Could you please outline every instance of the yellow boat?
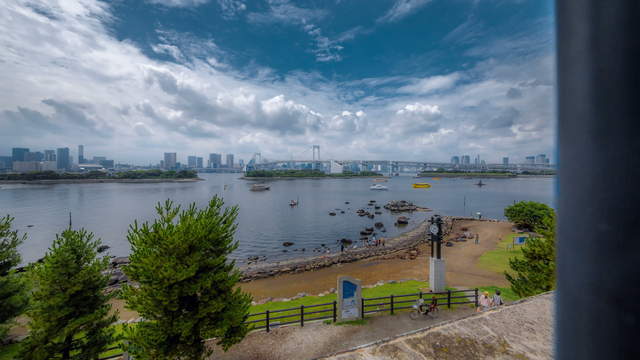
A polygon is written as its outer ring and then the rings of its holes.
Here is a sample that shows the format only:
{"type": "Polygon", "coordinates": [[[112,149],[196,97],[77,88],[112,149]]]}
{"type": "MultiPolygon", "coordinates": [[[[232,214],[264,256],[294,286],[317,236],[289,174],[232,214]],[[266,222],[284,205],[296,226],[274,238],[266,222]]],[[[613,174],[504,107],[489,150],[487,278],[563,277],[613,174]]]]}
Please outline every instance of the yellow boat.
{"type": "Polygon", "coordinates": [[[426,183],[415,183],[411,186],[413,186],[413,188],[430,188],[431,186],[430,184],[426,183]]]}
{"type": "Polygon", "coordinates": [[[441,180],[441,178],[439,177],[433,177],[432,180],[438,181],[436,180],[441,180]]]}

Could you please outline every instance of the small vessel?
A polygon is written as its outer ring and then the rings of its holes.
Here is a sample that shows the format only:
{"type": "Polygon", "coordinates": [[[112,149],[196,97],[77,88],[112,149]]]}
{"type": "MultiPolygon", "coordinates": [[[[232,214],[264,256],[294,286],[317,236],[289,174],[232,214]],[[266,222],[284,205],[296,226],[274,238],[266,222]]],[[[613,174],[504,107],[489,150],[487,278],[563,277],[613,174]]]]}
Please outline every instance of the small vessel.
{"type": "Polygon", "coordinates": [[[437,181],[442,179],[439,177],[433,177],[432,180],[437,181]]]}
{"type": "Polygon", "coordinates": [[[481,180],[477,183],[473,185],[475,185],[479,187],[481,187],[485,185],[487,185],[481,181],[483,180],[481,180]]]}
{"type": "Polygon", "coordinates": [[[387,182],[388,180],[384,178],[376,178],[372,181],[375,182],[387,182]]]}
{"type": "Polygon", "coordinates": [[[387,190],[389,189],[385,186],[380,184],[375,184],[377,185],[372,185],[370,188],[370,190],[387,190]]]}
{"type": "Polygon", "coordinates": [[[292,207],[294,207],[298,205],[298,201],[296,200],[291,200],[289,204],[292,207]]]}
{"type": "Polygon", "coordinates": [[[415,183],[411,186],[413,186],[413,188],[430,188],[431,186],[430,184],[426,183],[415,183]]]}
{"type": "Polygon", "coordinates": [[[270,186],[263,184],[253,184],[250,189],[252,191],[262,191],[269,190],[270,188],[270,186]]]}

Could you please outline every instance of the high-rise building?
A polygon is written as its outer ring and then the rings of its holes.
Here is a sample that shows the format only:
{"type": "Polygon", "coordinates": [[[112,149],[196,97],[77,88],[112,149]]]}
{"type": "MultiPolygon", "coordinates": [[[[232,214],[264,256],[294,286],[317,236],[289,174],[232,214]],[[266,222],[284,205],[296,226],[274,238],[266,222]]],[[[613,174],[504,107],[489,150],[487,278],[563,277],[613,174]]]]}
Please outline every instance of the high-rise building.
{"type": "Polygon", "coordinates": [[[503,166],[508,166],[509,164],[509,157],[504,157],[503,156],[502,161],[503,166]]]}
{"type": "Polygon", "coordinates": [[[525,159],[525,164],[530,165],[536,164],[535,163],[535,156],[527,156],[525,159]]]}
{"type": "Polygon", "coordinates": [[[56,165],[58,170],[69,170],[71,166],[70,161],[70,154],[69,149],[70,148],[67,147],[63,148],[59,148],[57,149],[56,160],[57,165],[56,165]]]}
{"type": "Polygon", "coordinates": [[[209,160],[208,167],[211,168],[220,168],[221,166],[221,154],[213,153],[212,152],[209,156],[209,160]]]}
{"type": "Polygon", "coordinates": [[[459,156],[452,156],[451,160],[451,164],[456,165],[460,164],[460,160],[459,156]]]}
{"type": "Polygon", "coordinates": [[[78,145],[78,164],[82,164],[85,162],[84,153],[84,145],[78,145]]]}
{"type": "Polygon", "coordinates": [[[56,161],[56,154],[54,150],[44,150],[44,161],[53,162],[51,161],[56,161]]]}
{"type": "Polygon", "coordinates": [[[238,163],[240,168],[244,168],[244,161],[243,159],[239,159],[238,163]]]}
{"type": "Polygon", "coordinates": [[[462,159],[462,165],[470,165],[470,156],[468,155],[463,155],[461,161],[462,159]]]}
{"type": "Polygon", "coordinates": [[[542,165],[546,164],[546,154],[540,154],[535,157],[535,164],[539,164],[542,165]]]}
{"type": "Polygon", "coordinates": [[[108,159],[104,156],[93,156],[92,163],[96,164],[100,164],[101,161],[104,161],[108,159]]]}
{"type": "Polygon", "coordinates": [[[201,169],[203,168],[203,158],[201,157],[197,157],[196,160],[196,168],[201,169]]]}
{"type": "Polygon", "coordinates": [[[0,156],[0,170],[11,169],[12,169],[13,161],[11,156],[0,156]]]}
{"type": "Polygon", "coordinates": [[[25,154],[29,152],[29,148],[13,148],[12,151],[12,161],[25,161],[25,154]]]}
{"type": "Polygon", "coordinates": [[[167,169],[175,169],[177,165],[177,153],[173,152],[174,153],[164,153],[164,168],[167,169]]]}
{"type": "Polygon", "coordinates": [[[197,166],[197,157],[195,156],[188,156],[188,160],[187,167],[190,168],[196,168],[197,166]]]}
{"type": "Polygon", "coordinates": [[[44,154],[41,152],[28,152],[24,154],[24,161],[43,161],[44,159],[44,154]]]}
{"type": "Polygon", "coordinates": [[[234,166],[234,155],[232,154],[227,154],[226,157],[226,164],[227,168],[233,168],[234,166]]]}

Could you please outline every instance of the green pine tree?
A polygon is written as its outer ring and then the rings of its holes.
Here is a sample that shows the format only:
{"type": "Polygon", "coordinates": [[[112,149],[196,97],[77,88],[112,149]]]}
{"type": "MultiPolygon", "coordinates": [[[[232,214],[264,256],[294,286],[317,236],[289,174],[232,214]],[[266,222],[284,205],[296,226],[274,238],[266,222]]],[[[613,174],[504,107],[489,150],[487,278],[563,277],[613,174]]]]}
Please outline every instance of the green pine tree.
{"type": "Polygon", "coordinates": [[[235,286],[241,278],[234,261],[228,259],[229,254],[238,247],[233,238],[236,228],[237,207],[223,208],[223,200],[215,196],[204,209],[200,210],[193,204],[183,210],[168,200],[156,207],[159,218],[152,224],[145,223],[139,226],[137,222],[130,227],[128,239],[132,247],[129,265],[124,268],[125,274],[140,286],[123,286],[123,295],[128,307],[138,312],[146,320],[124,330],[130,345],[127,349],[138,359],[200,359],[211,353],[203,340],[215,337],[218,344],[226,350],[243,339],[249,329],[243,322],[247,316],[252,298],[235,286]]]}
{"type": "Polygon", "coordinates": [[[30,333],[23,343],[21,354],[23,359],[36,360],[57,358],[64,359],[96,359],[114,340],[114,330],[112,325],[118,317],[109,314],[111,307],[107,302],[113,296],[104,293],[109,277],[102,272],[108,267],[109,258],[97,258],[97,250],[101,242],[84,229],[78,230],[68,229],[57,235],[43,262],[35,265],[29,270],[33,286],[32,302],[28,314],[30,318],[30,333]]]}
{"type": "Polygon", "coordinates": [[[522,255],[509,259],[509,265],[513,273],[505,272],[505,276],[510,283],[513,291],[521,297],[531,296],[537,294],[553,290],[556,282],[555,239],[555,229],[556,225],[555,216],[553,215],[541,221],[541,225],[536,229],[541,237],[530,237],[527,241],[526,245],[522,247],[522,255]]]}
{"type": "Polygon", "coordinates": [[[15,273],[15,267],[20,263],[21,259],[17,247],[26,240],[26,234],[19,236],[17,230],[11,230],[13,218],[8,215],[0,219],[0,344],[5,337],[13,319],[24,311],[27,304],[26,287],[21,275],[15,273]]]}
{"type": "Polygon", "coordinates": [[[555,216],[554,210],[546,204],[530,201],[522,201],[506,207],[504,211],[505,217],[518,226],[525,229],[534,230],[544,226],[543,222],[547,219],[555,216]]]}

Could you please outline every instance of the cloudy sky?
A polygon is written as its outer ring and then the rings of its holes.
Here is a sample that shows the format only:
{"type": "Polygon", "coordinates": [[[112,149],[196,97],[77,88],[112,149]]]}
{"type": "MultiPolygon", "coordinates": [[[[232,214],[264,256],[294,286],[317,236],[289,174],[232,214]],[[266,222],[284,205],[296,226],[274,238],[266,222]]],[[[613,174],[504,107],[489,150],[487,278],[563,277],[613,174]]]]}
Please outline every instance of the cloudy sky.
{"type": "Polygon", "coordinates": [[[554,163],[554,66],[553,8],[550,0],[175,0],[4,0],[0,7],[0,155],[9,154],[12,147],[23,146],[38,150],[67,146],[85,145],[85,156],[104,155],[119,161],[143,164],[159,161],[164,151],[178,152],[178,161],[186,161],[186,155],[204,156],[212,152],[236,154],[236,158],[248,159],[255,151],[270,159],[311,159],[311,145],[319,144],[324,159],[382,159],[448,161],[452,155],[470,154],[494,163],[508,155],[515,163],[532,154],[548,153],[554,163]]]}

